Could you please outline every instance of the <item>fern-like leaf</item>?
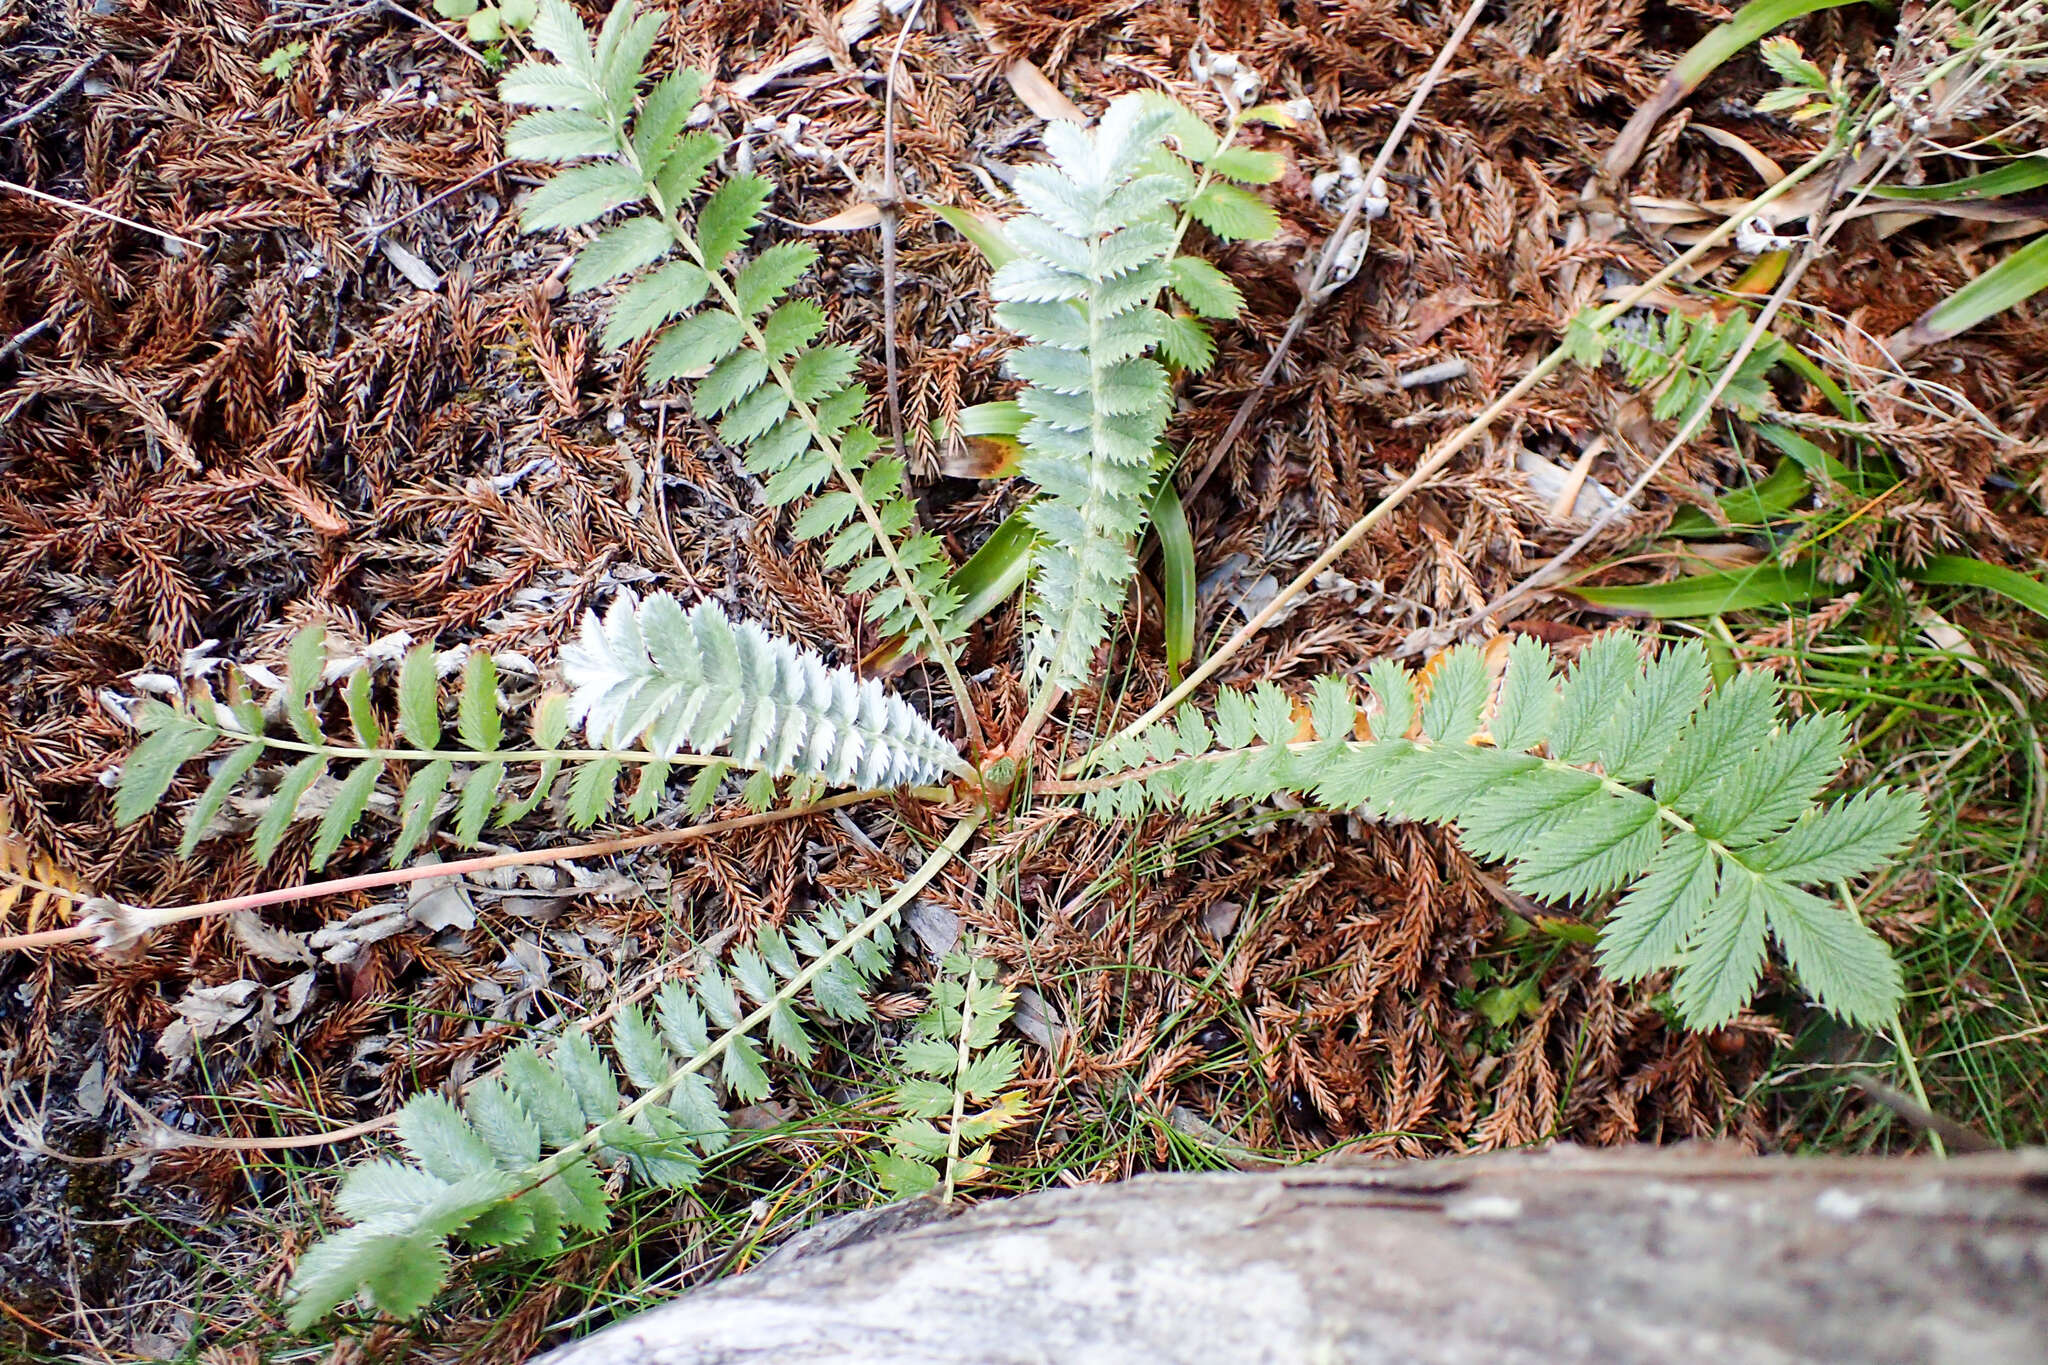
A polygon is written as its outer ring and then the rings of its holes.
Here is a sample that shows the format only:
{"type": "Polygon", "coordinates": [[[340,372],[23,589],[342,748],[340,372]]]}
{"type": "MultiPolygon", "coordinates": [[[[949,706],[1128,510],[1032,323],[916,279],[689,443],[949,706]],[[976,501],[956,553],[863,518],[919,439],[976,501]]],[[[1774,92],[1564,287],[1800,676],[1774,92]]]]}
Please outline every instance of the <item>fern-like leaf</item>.
{"type": "Polygon", "coordinates": [[[730,1142],[724,1096],[756,1103],[769,1093],[762,1044],[799,1062],[810,1054],[817,1019],[866,1019],[865,997],[892,960],[894,920],[905,896],[877,906],[872,897],[836,901],[784,931],[766,930],[725,964],[701,959],[694,981],[665,984],[650,1011],[624,1005],[611,1026],[609,1056],[580,1031],[567,1034],[546,1051],[525,1045],[508,1054],[498,1074],[475,1083],[459,1106],[434,1093],[415,1097],[400,1112],[397,1128],[404,1160],[381,1157],[361,1162],[347,1172],[335,1206],[353,1225],[330,1233],[301,1256],[290,1287],[290,1323],[302,1331],[353,1297],[397,1317],[415,1316],[446,1280],[451,1239],[526,1259],[558,1254],[566,1228],[601,1233],[610,1222],[603,1170],[619,1167],[644,1184],[687,1188],[702,1179],[703,1163],[730,1142]]]}
{"type": "MultiPolygon", "coordinates": [[[[1689,421],[1739,349],[1753,322],[1749,316],[1739,312],[1725,319],[1670,312],[1660,322],[1652,312],[1628,314],[1601,330],[1592,326],[1589,313],[1574,318],[1567,331],[1567,352],[1580,364],[1592,367],[1611,357],[1631,387],[1656,393],[1652,413],[1660,420],[1689,421]]],[[[1787,343],[1769,334],[1761,338],[1716,399],[1716,404],[1749,419],[1776,406],[1767,379],[1770,370],[1782,361],[1787,343]]]]}
{"type": "Polygon", "coordinates": [[[276,856],[295,824],[320,809],[309,862],[318,871],[336,855],[374,809],[396,817],[388,856],[396,866],[422,847],[444,817],[457,843],[474,847],[488,826],[523,819],[559,793],[568,825],[588,829],[618,806],[625,772],[636,768],[627,813],[648,820],[667,801],[671,767],[702,764],[706,771],[684,804],[693,814],[706,809],[724,772],[756,769],[758,806],[772,800],[777,776],[795,775],[825,784],[879,787],[927,782],[970,771],[956,750],[904,701],[852,673],[704,604],[688,614],[665,594],[641,604],[623,595],[601,623],[594,615],[562,659],[572,694],[544,693],[526,709],[527,746],[507,748],[507,708],[490,655],[469,654],[448,724],[432,646],[409,650],[394,682],[395,737],[414,747],[390,746],[367,665],[341,688],[353,740],[328,737],[321,717],[330,697],[319,690],[325,643],[317,626],[294,638],[288,675],[274,702],[291,733],[271,734],[262,708],[244,697],[251,678],[230,668],[225,700],[199,688],[179,707],[151,700],[137,706],[133,719],[146,736],[123,765],[115,812],[124,824],[140,819],[161,803],[182,766],[230,744],[187,816],[182,852],[189,855],[230,801],[269,786],[250,838],[259,864],[276,856]],[[574,751],[561,747],[573,720],[583,721],[592,748],[574,751]],[[438,748],[450,731],[464,748],[438,748]]]}
{"type": "Polygon", "coordinates": [[[1022,255],[994,275],[998,320],[1031,341],[1010,363],[1027,385],[1017,399],[1026,414],[1020,471],[1049,494],[1027,514],[1040,537],[1034,584],[1034,662],[1055,686],[1070,687],[1084,679],[1134,569],[1129,542],[1142,529],[1155,452],[1170,406],[1164,368],[1146,355],[1163,336],[1163,319],[1152,303],[1166,283],[1165,261],[1172,252],[1171,179],[1144,174],[1167,130],[1167,115],[1139,98],[1115,102],[1092,135],[1060,123],[1046,130],[1052,165],[1020,169],[1015,187],[1032,215],[1009,223],[1007,233],[1022,255]]]}
{"type": "Polygon", "coordinates": [[[563,670],[572,690],[569,709],[596,748],[621,749],[638,742],[664,760],[687,747],[702,753],[725,751],[736,765],[772,773],[811,773],[833,784],[873,788],[928,782],[966,767],[956,750],[904,700],[813,653],[772,637],[751,622],[731,623],[715,603],[706,602],[687,612],[666,592],[640,602],[622,592],[603,618],[587,616],[579,643],[563,652],[563,670]]]}
{"type": "Polygon", "coordinates": [[[1454,826],[1469,853],[1511,866],[1510,885],[1530,896],[1562,902],[1594,901],[1625,891],[1606,918],[1599,950],[1602,968],[1623,981],[1674,970],[1673,1000],[1687,1025],[1708,1030],[1729,1021],[1753,995],[1770,939],[1821,1006],[1856,1024],[1887,1023],[1900,1000],[1900,972],[1884,943],[1845,906],[1812,894],[1809,884],[1834,885],[1876,870],[1910,841],[1924,819],[1918,795],[1876,788],[1824,807],[1816,800],[1842,764],[1841,723],[1825,713],[1783,723],[1770,676],[1745,672],[1712,692],[1704,650],[1690,642],[1646,660],[1636,637],[1616,632],[1591,641],[1561,678],[1547,650],[1530,640],[1511,645],[1496,689],[1479,650],[1462,646],[1434,663],[1418,680],[1385,661],[1373,667],[1364,715],[1374,738],[1354,740],[1361,710],[1335,678],[1318,683],[1309,710],[1316,738],[1299,739],[1285,696],[1270,686],[1218,695],[1213,727],[1188,714],[1107,748],[1102,765],[1127,769],[1086,783],[1088,805],[1101,818],[1134,815],[1157,803],[1192,810],[1295,791],[1331,806],[1454,826]]]}
{"type": "Polygon", "coordinates": [[[901,462],[860,419],[869,394],[852,379],[859,358],[845,346],[820,342],[826,317],[815,301],[790,295],[814,268],[818,254],[810,245],[777,242],[747,254],[773,187],[757,174],[737,175],[706,185],[725,140],[713,131],[686,126],[705,82],[696,71],[673,72],[640,96],[647,45],[662,16],[639,13],[629,0],[616,6],[594,41],[562,0],[543,0],[532,34],[553,62],[527,62],[508,72],[500,88],[504,102],[532,107],[506,133],[514,155],[568,164],[529,198],[521,222],[527,232],[575,228],[633,204],[651,212],[611,224],[580,250],[568,279],[572,291],[628,280],[602,336],[613,351],[650,338],[644,372],[651,382],[689,381],[695,409],[762,479],[771,505],[805,504],[794,528],[799,538],[825,539],[827,566],[845,571],[848,591],[871,594],[865,611],[884,634],[944,645],[966,629],[953,621],[959,598],[947,580],[951,565],[937,537],[921,530],[901,462]],[[840,485],[835,494],[817,496],[829,481],[840,485]]]}
{"type": "Polygon", "coordinates": [[[1167,373],[1154,353],[1200,369],[1214,353],[1198,324],[1163,313],[1155,303],[1169,287],[1199,315],[1234,314],[1242,297],[1214,268],[1190,260],[1169,264],[1183,231],[1176,204],[1223,236],[1265,236],[1272,211],[1244,191],[1191,173],[1185,161],[1226,154],[1215,135],[1187,110],[1155,96],[1128,96],[1112,102],[1092,132],[1055,122],[1044,133],[1051,164],[1020,167],[1013,184],[1026,211],[1003,229],[1017,256],[995,271],[996,318],[1029,342],[1011,357],[1010,370],[1026,384],[1017,400],[1024,413],[1019,470],[1047,494],[1025,513],[1040,539],[1034,570],[1032,664],[1052,686],[1073,687],[1085,679],[1133,574],[1132,541],[1145,526],[1157,446],[1172,405],[1167,373]],[[1182,155],[1164,150],[1172,134],[1182,155]]]}
{"type": "Polygon", "coordinates": [[[997,1041],[1015,1009],[1015,992],[996,980],[997,964],[969,937],[947,954],[933,983],[930,1003],[897,1051],[905,1076],[892,1097],[899,1118],[884,1133],[888,1148],[871,1159],[882,1188],[901,1198],[939,1190],[948,1201],[957,1187],[977,1179],[986,1171],[992,1139],[1023,1120],[1028,1104],[1022,1091],[1011,1089],[1023,1061],[1015,1043],[997,1041]]]}

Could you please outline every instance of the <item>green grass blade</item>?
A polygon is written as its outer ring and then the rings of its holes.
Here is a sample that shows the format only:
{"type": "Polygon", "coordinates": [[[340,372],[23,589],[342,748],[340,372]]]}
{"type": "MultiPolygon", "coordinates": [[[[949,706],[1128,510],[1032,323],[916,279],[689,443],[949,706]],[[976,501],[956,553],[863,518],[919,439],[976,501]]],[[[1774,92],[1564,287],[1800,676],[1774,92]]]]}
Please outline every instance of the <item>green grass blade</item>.
{"type": "Polygon", "coordinates": [[[1778,360],[1822,392],[1836,412],[1846,420],[1858,422],[1864,420],[1861,410],[1844,389],[1824,370],[1795,346],[1789,344],[1780,349],[1778,360]]]}
{"type": "Polygon", "coordinates": [[[1574,587],[1569,591],[1591,605],[1647,614],[1661,619],[1706,616],[1773,605],[1790,605],[1833,596],[1846,589],[1821,580],[1810,567],[1767,564],[1751,570],[1709,573],[1658,584],[1609,587],[1574,587]]]}
{"type": "Polygon", "coordinates": [[[1637,110],[1611,148],[1601,169],[1609,179],[1625,174],[1639,158],[1657,121],[1693,92],[1704,79],[1732,57],[1774,29],[1814,12],[1856,2],[1852,0],[1753,0],[1726,22],[1713,29],[1674,65],[1654,95],[1637,110]]]}
{"type": "Polygon", "coordinates": [[[2014,306],[2048,287],[2048,232],[2033,239],[1932,308],[1886,344],[1894,356],[1910,355],[1930,344],[1949,339],[2014,306]]]}
{"type": "Polygon", "coordinates": [[[1178,686],[1183,667],[1192,661],[1195,647],[1197,577],[1191,527],[1170,474],[1160,478],[1150,512],[1151,525],[1161,551],[1160,582],[1166,663],[1170,681],[1178,686]]]}
{"type": "Polygon", "coordinates": [[[974,404],[960,409],[957,415],[957,432],[964,437],[995,436],[1015,438],[1021,431],[1027,419],[1020,405],[1015,400],[1000,400],[974,404]]]}
{"type": "Polygon", "coordinates": [[[1879,184],[1863,187],[1859,192],[1883,199],[1920,202],[1948,202],[1984,199],[2023,192],[2048,184],[2048,154],[2036,154],[2021,158],[1992,171],[1941,184],[1912,186],[1879,184]]]}
{"type": "Polygon", "coordinates": [[[1027,419],[1020,406],[1011,399],[973,404],[958,411],[950,427],[943,418],[934,418],[929,429],[933,441],[942,447],[941,472],[952,477],[975,479],[1000,479],[1015,476],[1023,449],[1017,438],[1027,419]]]}
{"type": "Polygon", "coordinates": [[[1973,587],[1997,593],[2044,617],[2048,617],[2048,586],[2038,579],[2012,569],[1967,556],[1931,556],[1919,569],[1908,571],[1906,576],[1921,583],[1973,587]]]}
{"type": "Polygon", "coordinates": [[[1810,486],[1805,472],[1793,459],[1782,459],[1767,478],[1749,488],[1734,490],[1718,500],[1726,525],[1696,506],[1680,507],[1663,534],[1681,538],[1719,537],[1735,530],[1766,526],[1786,517],[1805,497],[1810,486]]]}
{"type": "Polygon", "coordinates": [[[1018,253],[1003,232],[1001,226],[993,220],[957,207],[933,205],[933,211],[980,251],[992,269],[999,268],[1018,257],[1018,253]]]}

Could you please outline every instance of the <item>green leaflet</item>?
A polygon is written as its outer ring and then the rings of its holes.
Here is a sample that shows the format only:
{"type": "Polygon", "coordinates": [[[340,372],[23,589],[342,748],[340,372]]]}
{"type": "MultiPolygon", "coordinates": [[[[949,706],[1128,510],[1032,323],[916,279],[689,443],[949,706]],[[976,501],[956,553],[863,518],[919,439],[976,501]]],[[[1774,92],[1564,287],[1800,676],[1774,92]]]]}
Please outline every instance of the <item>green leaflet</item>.
{"type": "Polygon", "coordinates": [[[617,208],[635,201],[642,195],[641,182],[629,169],[611,162],[587,162],[564,169],[529,196],[522,210],[520,224],[523,231],[533,232],[581,227],[617,208]]]}
{"type": "Polygon", "coordinates": [[[390,853],[390,866],[401,866],[424,841],[437,813],[438,803],[452,775],[452,765],[447,759],[435,759],[414,772],[407,781],[399,803],[400,831],[390,853]]]}
{"type": "MultiPolygon", "coordinates": [[[[700,304],[709,290],[709,277],[691,262],[675,261],[643,276],[617,297],[600,341],[607,351],[616,351],[642,338],[671,319],[688,313],[700,304]]],[[[738,344],[736,332],[732,344],[738,344]]]]}
{"type": "Polygon", "coordinates": [[[672,244],[671,236],[658,220],[637,218],[617,224],[604,230],[578,253],[568,279],[569,292],[580,292],[603,285],[630,274],[661,258],[672,244]]]}
{"type": "Polygon", "coordinates": [[[279,845],[293,820],[300,800],[325,770],[327,759],[317,754],[304,757],[288,771],[280,782],[256,827],[252,837],[252,853],[259,866],[266,864],[279,845]]]}
{"type": "Polygon", "coordinates": [[[458,843],[466,847],[475,847],[497,803],[499,790],[505,774],[505,764],[501,761],[491,761],[473,770],[465,780],[456,808],[451,832],[458,843]]]}
{"type": "Polygon", "coordinates": [[[181,712],[174,712],[127,755],[123,764],[115,801],[115,817],[119,825],[132,824],[156,808],[184,764],[206,751],[222,733],[181,712]]]}
{"type": "Polygon", "coordinates": [[[1214,265],[1198,257],[1177,256],[1169,262],[1169,288],[1187,306],[1200,317],[1225,319],[1234,318],[1244,307],[1243,295],[1236,285],[1214,265]]]}
{"type": "Polygon", "coordinates": [[[406,741],[418,748],[432,750],[439,742],[440,726],[434,652],[431,644],[421,643],[412,647],[406,655],[399,676],[399,728],[406,741]]]}
{"type": "Polygon", "coordinates": [[[1227,800],[1264,800],[1288,790],[1330,805],[1452,826],[1471,855],[1509,865],[1511,885],[1529,896],[1566,903],[1598,901],[1621,891],[1601,930],[1600,965],[1621,981],[1673,970],[1673,1000],[1687,1026],[1709,1030],[1729,1021],[1752,997],[1771,941],[1818,1004],[1856,1025],[1884,1024],[1898,1005],[1900,974],[1883,942],[1848,907],[1810,892],[1874,872],[1909,843],[1924,819],[1918,795],[1875,788],[1823,807],[1818,798],[1842,767],[1842,723],[1826,712],[1784,723],[1773,678],[1744,672],[1711,693],[1705,652],[1689,642],[1645,658],[1638,639],[1620,631],[1592,641],[1560,676],[1547,649],[1529,639],[1513,643],[1493,702],[1479,650],[1460,646],[1433,667],[1420,705],[1421,738],[1408,738],[1417,688],[1407,671],[1383,660],[1370,670],[1375,739],[1352,738],[1360,703],[1339,679],[1318,682],[1310,708],[1315,739],[1297,740],[1287,698],[1270,687],[1218,694],[1212,730],[1191,717],[1160,725],[1116,747],[1111,765],[1156,766],[1096,779],[1086,801],[1100,818],[1134,815],[1159,804],[1197,811],[1227,800]]]}
{"type": "Polygon", "coordinates": [[[496,670],[494,660],[486,653],[476,652],[466,660],[457,713],[457,732],[464,746],[477,751],[496,751],[502,739],[502,726],[496,694],[496,670]]]}
{"type": "Polygon", "coordinates": [[[319,825],[311,852],[310,865],[314,871],[322,869],[365,812],[384,769],[382,761],[371,760],[358,763],[344,780],[319,825]]]}
{"type": "Polygon", "coordinates": [[[263,754],[266,746],[256,741],[244,744],[223,760],[204,793],[187,818],[185,832],[179,847],[179,857],[189,857],[202,837],[208,825],[221,808],[227,797],[263,754]]]}
{"type": "MultiPolygon", "coordinates": [[[[1233,185],[1218,182],[1210,184],[1188,201],[1187,208],[1190,214],[1219,238],[1230,241],[1268,239],[1278,231],[1278,220],[1274,210],[1259,198],[1233,185]]],[[[1256,179],[1263,166],[1243,178],[1256,179]]]]}

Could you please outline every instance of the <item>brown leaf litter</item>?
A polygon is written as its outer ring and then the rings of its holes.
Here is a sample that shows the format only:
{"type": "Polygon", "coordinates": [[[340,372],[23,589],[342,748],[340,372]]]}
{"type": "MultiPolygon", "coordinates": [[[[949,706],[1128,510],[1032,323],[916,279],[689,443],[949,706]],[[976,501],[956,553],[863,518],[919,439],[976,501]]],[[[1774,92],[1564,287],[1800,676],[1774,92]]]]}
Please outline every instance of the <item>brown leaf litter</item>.
{"type": "MultiPolygon", "coordinates": [[[[23,109],[92,67],[0,147],[0,177],[205,244],[202,250],[0,190],[0,683],[0,801],[12,810],[9,863],[146,903],[195,902],[306,876],[303,833],[261,874],[226,840],[172,857],[189,773],[159,816],[116,831],[105,778],[130,738],[98,698],[144,669],[175,675],[220,655],[276,661],[290,632],[313,620],[362,647],[395,633],[549,660],[582,611],[627,584],[746,602],[778,630],[848,660],[876,644],[858,612],[760,506],[754,481],[684,408],[642,403],[638,354],[598,355],[596,304],[562,296],[563,246],[516,235],[512,205],[537,174],[503,158],[492,73],[423,26],[374,5],[129,0],[89,7],[34,0],[0,12],[0,84],[23,109]],[[282,81],[257,63],[296,40],[309,48],[282,81]]],[[[1778,1035],[1758,1017],[1704,1040],[1673,1030],[1645,992],[1602,981],[1582,944],[1527,954],[1502,941],[1504,893],[1442,837],[1329,815],[1256,823],[1206,839],[1166,818],[1114,830],[1044,809],[993,832],[978,859],[996,878],[942,877],[928,897],[1035,987],[1034,1126],[1003,1159],[1105,1180],[1169,1161],[1188,1133],[1226,1134],[1238,1152],[1430,1154],[1543,1140],[1767,1139],[1768,1117],[1743,1097],[1778,1035]],[[1535,1010],[1494,1028],[1473,1007],[1476,963],[1538,976],[1535,1010]]],[[[118,963],[80,946],[0,962],[0,1090],[17,1139],[0,1160],[0,1271],[10,1308],[56,1340],[204,1341],[271,1312],[293,1207],[282,1162],[332,1160],[338,1150],[174,1145],[177,1132],[272,1142],[376,1119],[422,1088],[468,1077],[528,1030],[643,988],[699,941],[777,921],[822,893],[895,877],[932,813],[908,806],[752,829],[722,841],[408,895],[180,925],[118,963]],[[195,1255],[123,1214],[132,1207],[178,1228],[195,1255]],[[207,1226],[225,1209],[251,1210],[232,1239],[207,1226]]],[[[1191,511],[1205,573],[1204,634],[1237,625],[1267,575],[1288,576],[1547,347],[1570,315],[1666,259],[1655,229],[1578,232],[1577,192],[1675,56],[1728,11],[1708,0],[1510,0],[1477,28],[1400,148],[1363,272],[1312,315],[1275,384],[1191,511]]],[[[1090,111],[1124,89],[1164,88],[1213,109],[1186,69],[1195,44],[1230,53],[1311,116],[1265,143],[1288,158],[1277,242],[1210,249],[1251,300],[1212,373],[1188,385],[1172,436],[1204,459],[1276,342],[1338,207],[1326,187],[1375,153],[1451,21],[1389,0],[938,1],[902,46],[897,171],[911,198],[989,211],[1002,165],[1032,155],[1049,86],[1090,111]]],[[[1580,527],[1524,457],[1567,471],[1600,439],[1586,478],[1619,489],[1668,432],[1606,376],[1570,370],[1401,510],[1238,660],[1238,681],[1352,671],[1420,628],[1484,605],[1580,527]]],[[[713,71],[750,157],[776,177],[781,225],[830,219],[879,179],[889,17],[757,1],[676,8],[657,59],[713,71]]],[[[2038,552],[2044,527],[2006,490],[2038,488],[2048,391],[2048,313],[2020,310],[1936,351],[1869,418],[1910,476],[1885,507],[1915,551],[2038,552]]],[[[910,430],[1006,392],[976,252],[915,203],[903,218],[897,340],[910,430]]],[[[1808,275],[1800,300],[1808,347],[1848,368],[1981,268],[1982,226],[1943,224],[1883,236],[1860,227],[1808,275]]],[[[1817,146],[1812,130],[1749,108],[1769,79],[1745,57],[1656,129],[1628,191],[1698,205],[1757,191],[1757,156],[1789,166],[1817,146]]],[[[473,1297],[426,1329],[377,1329],[366,1350],[437,1342],[429,1358],[514,1359],[540,1339],[597,1249],[507,1315],[473,1297]]],[[[880,356],[879,244],[861,231],[816,238],[838,338],[880,356]]],[[[1665,470],[1650,511],[1595,545],[1612,552],[1706,489],[1739,486],[1754,454],[1704,435],[1665,470]]],[[[1142,595],[1116,689],[1072,699],[1077,723],[1108,729],[1164,694],[1156,611],[1142,595]]],[[[926,515],[962,559],[1014,502],[1012,488],[935,477],[940,451],[921,441],[926,515]]],[[[998,737],[1022,718],[1014,612],[977,630],[966,658],[998,737]]],[[[1800,27],[1807,48],[1870,70],[1883,40],[1871,16],[1838,9],[1800,27]]],[[[794,1132],[747,1161],[749,1183],[794,1180],[821,1138],[794,1132]]],[[[686,1230],[673,1250],[699,1273],[724,1266],[723,1249],[686,1230]]],[[[0,893],[0,930],[68,911],[0,893]]],[[[1528,629],[1577,639],[1561,608],[1528,629]]],[[[380,850],[360,836],[341,855],[366,866],[380,850]]]]}

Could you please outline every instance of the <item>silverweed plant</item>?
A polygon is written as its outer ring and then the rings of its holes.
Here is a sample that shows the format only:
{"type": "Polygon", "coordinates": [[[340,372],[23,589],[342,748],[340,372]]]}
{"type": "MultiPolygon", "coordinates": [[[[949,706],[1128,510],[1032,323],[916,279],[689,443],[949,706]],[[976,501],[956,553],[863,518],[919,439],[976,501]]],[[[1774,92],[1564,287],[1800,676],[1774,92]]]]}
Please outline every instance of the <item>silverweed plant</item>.
{"type": "MultiPolygon", "coordinates": [[[[123,766],[117,810],[129,822],[157,808],[185,764],[208,760],[213,777],[187,814],[185,852],[210,835],[226,800],[248,784],[271,792],[250,841],[259,864],[273,856],[319,784],[312,865],[332,859],[377,807],[393,823],[392,864],[407,862],[438,828],[458,845],[542,815],[576,826],[705,811],[730,778],[756,810],[807,808],[826,790],[921,797],[969,811],[901,883],[829,903],[683,968],[651,1001],[511,1053],[457,1097],[419,1094],[399,1114],[396,1150],[350,1166],[333,1205],[345,1221],[301,1256],[291,1287],[290,1323],[303,1330],[352,1298],[401,1317],[428,1306],[450,1273],[452,1242],[511,1258],[555,1255],[570,1232],[603,1232],[615,1180],[687,1189],[729,1140],[727,1109],[769,1096],[775,1064],[809,1060],[822,1030],[869,1021],[867,997],[892,964],[897,916],[1012,798],[1078,803],[1099,821],[1276,800],[1445,827],[1474,859],[1508,866],[1514,889],[1600,918],[1600,965],[1622,981],[1670,973],[1673,1008],[1688,1028],[1718,1028],[1751,1001],[1772,943],[1819,1007],[1860,1026],[1893,1019],[1901,980],[1888,948],[1855,914],[1849,887],[1907,845],[1923,820],[1918,795],[1875,788],[1827,801],[1843,761],[1844,725],[1830,714],[1787,717],[1770,675],[1740,672],[1716,687],[1702,648],[1653,649],[1627,632],[1598,636],[1567,668],[1530,638],[1452,647],[1418,673],[1383,659],[1354,681],[1326,675],[1299,697],[1270,684],[1220,691],[1099,744],[1065,774],[1023,781],[1042,760],[1035,738],[1065,692],[1088,677],[1123,608],[1171,458],[1161,454],[1177,370],[1199,370],[1215,353],[1202,321],[1235,317],[1243,299],[1215,265],[1183,251],[1192,225],[1226,241],[1270,234],[1274,214],[1249,187],[1278,178],[1279,160],[1237,139],[1282,110],[1236,107],[1220,131],[1172,101],[1148,94],[1115,100],[1092,129],[1049,127],[1044,162],[1019,169],[992,287],[996,319],[1017,334],[1019,472],[1038,490],[1025,515],[1028,711],[1017,733],[985,745],[954,648],[978,610],[937,538],[922,528],[905,461],[862,420],[872,403],[820,300],[801,293],[818,253],[803,242],[759,240],[772,186],[758,174],[719,174],[727,140],[695,114],[706,82],[690,70],[648,81],[643,68],[660,20],[622,2],[593,36],[561,0],[543,0],[529,33],[544,55],[504,77],[511,154],[564,167],[528,198],[521,222],[529,232],[591,231],[568,273],[572,291],[612,290],[604,345],[641,348],[647,383],[675,386],[756,475],[880,631],[903,637],[952,682],[957,739],[879,683],[707,603],[621,593],[563,649],[552,681],[509,688],[488,654],[472,653],[450,687],[424,644],[386,674],[360,661],[336,679],[317,627],[295,638],[283,677],[234,669],[134,712],[144,737],[123,766]]],[[[999,1037],[1015,996],[966,942],[941,963],[927,1012],[904,1035],[871,1165],[887,1192],[951,1194],[987,1167],[994,1139],[1023,1116],[1016,1045],[999,1037]]],[[[100,903],[116,937],[147,931],[131,908],[100,903]]]]}

